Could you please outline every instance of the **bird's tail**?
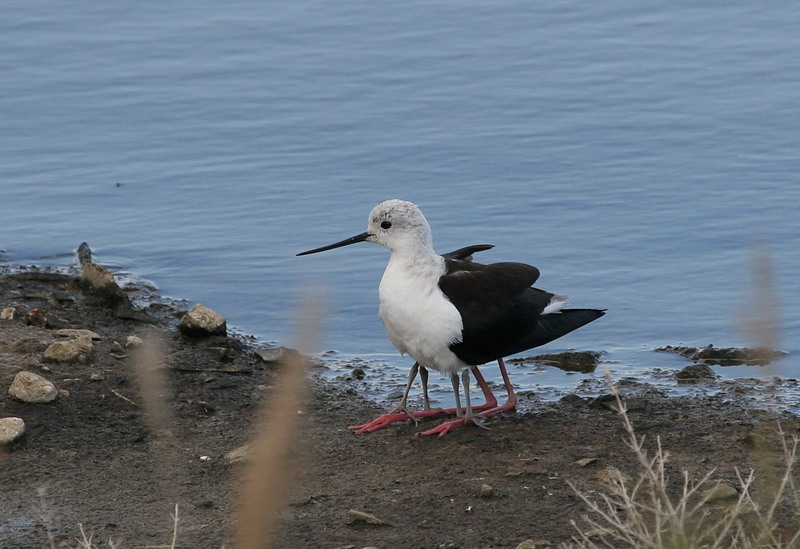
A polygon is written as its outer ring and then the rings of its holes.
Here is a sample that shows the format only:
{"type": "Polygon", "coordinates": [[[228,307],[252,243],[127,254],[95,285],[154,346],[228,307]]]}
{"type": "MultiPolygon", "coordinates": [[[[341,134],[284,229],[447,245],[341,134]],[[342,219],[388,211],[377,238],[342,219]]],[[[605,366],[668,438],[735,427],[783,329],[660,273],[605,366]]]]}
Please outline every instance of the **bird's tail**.
{"type": "Polygon", "coordinates": [[[605,310],[591,309],[563,309],[557,313],[541,315],[537,320],[536,328],[531,332],[524,344],[523,350],[539,346],[559,338],[572,331],[599,318],[605,314],[605,310]]]}

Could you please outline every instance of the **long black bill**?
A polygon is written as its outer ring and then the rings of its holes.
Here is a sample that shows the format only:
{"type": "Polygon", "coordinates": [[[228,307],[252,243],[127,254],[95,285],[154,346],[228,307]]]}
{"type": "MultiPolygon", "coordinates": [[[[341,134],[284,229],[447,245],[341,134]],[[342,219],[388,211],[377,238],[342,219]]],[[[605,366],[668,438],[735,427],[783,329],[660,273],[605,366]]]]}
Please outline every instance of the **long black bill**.
{"type": "Polygon", "coordinates": [[[329,245],[299,253],[295,256],[300,256],[312,254],[333,249],[367,240],[372,235],[368,232],[363,232],[363,233],[329,245]]]}

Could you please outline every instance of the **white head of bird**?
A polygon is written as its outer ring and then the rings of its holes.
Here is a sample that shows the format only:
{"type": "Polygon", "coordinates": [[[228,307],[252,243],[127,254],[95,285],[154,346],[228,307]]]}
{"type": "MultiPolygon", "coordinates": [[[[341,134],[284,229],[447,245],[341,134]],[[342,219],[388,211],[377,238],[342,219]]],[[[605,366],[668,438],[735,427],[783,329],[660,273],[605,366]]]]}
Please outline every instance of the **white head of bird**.
{"type": "Polygon", "coordinates": [[[306,255],[320,252],[364,241],[374,242],[387,248],[395,255],[434,256],[431,231],[427,221],[417,206],[410,202],[397,199],[391,199],[378,204],[369,214],[367,231],[336,243],[303,252],[296,255],[306,255]]]}
{"type": "Polygon", "coordinates": [[[379,244],[394,252],[405,253],[432,250],[432,239],[430,227],[424,216],[417,206],[410,202],[396,199],[392,199],[383,202],[374,207],[369,216],[367,231],[371,236],[366,239],[379,244]]]}

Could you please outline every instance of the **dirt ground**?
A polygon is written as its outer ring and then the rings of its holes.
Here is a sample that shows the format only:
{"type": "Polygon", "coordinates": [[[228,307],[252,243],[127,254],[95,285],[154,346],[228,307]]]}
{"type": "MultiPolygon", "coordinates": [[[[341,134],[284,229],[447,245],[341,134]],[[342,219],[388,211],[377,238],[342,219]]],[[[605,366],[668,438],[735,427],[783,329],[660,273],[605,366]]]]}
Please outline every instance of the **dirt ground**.
{"type": "MultiPolygon", "coordinates": [[[[135,297],[147,297],[152,323],[133,318],[81,292],[75,276],[35,271],[0,276],[0,309],[15,306],[19,318],[0,322],[0,417],[23,417],[27,433],[0,453],[0,548],[76,547],[80,522],[99,547],[107,547],[109,538],[120,547],[170,546],[175,503],[179,506],[178,548],[230,548],[236,481],[241,465],[230,463],[225,454],[247,442],[258,405],[275,383],[277,372],[256,357],[250,341],[233,338],[188,341],[176,329],[182,305],[165,303],[142,288],[131,289],[135,297]],[[151,432],[127,351],[112,344],[154,330],[165,334],[168,349],[167,372],[171,419],[168,436],[151,432]],[[47,363],[42,356],[58,328],[90,329],[100,336],[86,363],[47,363]],[[23,403],[6,392],[16,373],[22,369],[40,373],[61,390],[57,400],[42,404],[23,403]],[[42,327],[27,324],[27,314],[35,308],[44,311],[48,322],[42,327]]],[[[619,414],[595,402],[574,395],[550,404],[525,395],[525,413],[490,420],[491,431],[468,426],[439,439],[414,435],[439,420],[428,420],[416,428],[410,421],[367,435],[354,435],[346,426],[366,422],[384,410],[362,397],[345,382],[334,386],[315,380],[303,411],[294,481],[275,548],[514,548],[527,539],[555,545],[570,540],[586,508],[567,482],[587,493],[604,490],[599,474],[610,465],[635,478],[639,469],[626,444],[619,414]],[[380,526],[353,521],[349,510],[367,512],[387,523],[380,526]]],[[[787,434],[798,434],[799,418],[753,410],[724,398],[669,398],[645,390],[632,401],[630,417],[651,448],[657,435],[670,454],[669,472],[677,489],[683,469],[696,478],[715,468],[713,477],[737,485],[735,471],[757,467],[762,459],[753,440],[772,430],[779,418],[787,434]]]]}

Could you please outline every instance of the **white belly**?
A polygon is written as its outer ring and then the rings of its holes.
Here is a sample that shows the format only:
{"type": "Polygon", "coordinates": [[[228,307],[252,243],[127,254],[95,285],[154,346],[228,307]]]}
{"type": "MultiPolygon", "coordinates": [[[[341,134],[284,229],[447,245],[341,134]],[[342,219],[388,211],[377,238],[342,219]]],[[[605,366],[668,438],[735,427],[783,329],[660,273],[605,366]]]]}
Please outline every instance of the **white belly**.
{"type": "Polygon", "coordinates": [[[422,365],[446,373],[453,373],[468,366],[448,349],[451,344],[461,340],[463,324],[460,314],[453,304],[447,299],[438,287],[438,279],[443,267],[437,264],[412,275],[405,269],[401,269],[390,261],[381,281],[379,292],[380,300],[380,317],[390,340],[400,352],[409,355],[422,365]]]}

